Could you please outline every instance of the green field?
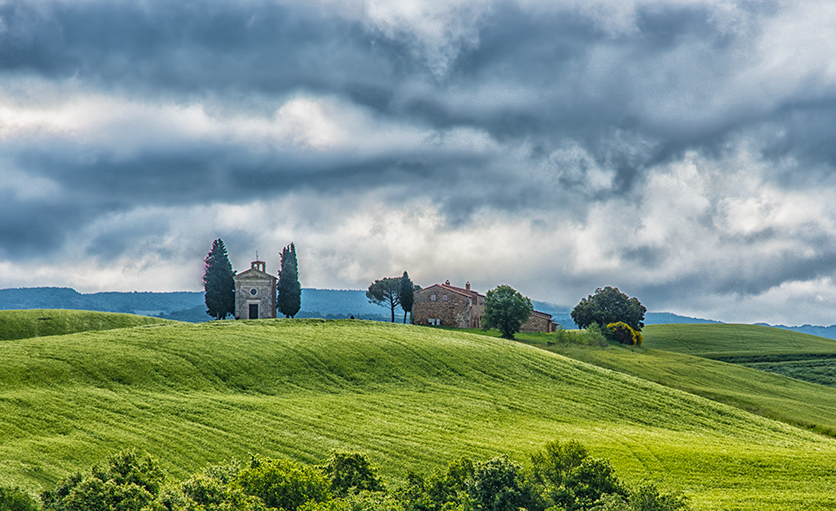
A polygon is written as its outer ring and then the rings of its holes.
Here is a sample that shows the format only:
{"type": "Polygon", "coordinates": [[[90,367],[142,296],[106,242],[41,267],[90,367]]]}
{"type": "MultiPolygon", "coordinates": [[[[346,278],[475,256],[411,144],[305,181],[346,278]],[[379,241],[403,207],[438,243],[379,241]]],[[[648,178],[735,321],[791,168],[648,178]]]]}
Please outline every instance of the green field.
{"type": "Polygon", "coordinates": [[[196,324],[165,324],[1,342],[0,352],[0,485],[19,484],[33,491],[49,486],[68,472],[86,467],[118,450],[130,447],[148,450],[180,478],[208,464],[257,453],[319,463],[333,447],[364,451],[383,469],[384,477],[396,486],[409,468],[426,473],[463,454],[482,459],[503,452],[521,462],[547,441],[575,439],[587,445],[595,456],[609,457],[621,476],[631,483],[654,482],[667,491],[682,490],[698,509],[836,509],[836,443],[832,439],[635,377],[603,369],[528,346],[480,335],[422,327],[357,321],[265,320],[196,324]]]}
{"type": "Polygon", "coordinates": [[[836,354],[836,340],[776,328],[752,325],[712,324],[673,324],[669,325],[650,325],[643,329],[644,340],[643,347],[668,351],[716,359],[723,359],[735,357],[753,357],[771,355],[836,354]]]}
{"type": "Polygon", "coordinates": [[[0,341],[67,334],[81,332],[107,330],[153,324],[159,324],[168,321],[163,319],[136,315],[73,310],[37,310],[0,310],[0,341]]]}
{"type": "Polygon", "coordinates": [[[733,363],[822,385],[836,386],[836,341],[830,339],[774,328],[751,325],[713,325],[652,325],[645,328],[645,347],[699,356],[733,363]]]}

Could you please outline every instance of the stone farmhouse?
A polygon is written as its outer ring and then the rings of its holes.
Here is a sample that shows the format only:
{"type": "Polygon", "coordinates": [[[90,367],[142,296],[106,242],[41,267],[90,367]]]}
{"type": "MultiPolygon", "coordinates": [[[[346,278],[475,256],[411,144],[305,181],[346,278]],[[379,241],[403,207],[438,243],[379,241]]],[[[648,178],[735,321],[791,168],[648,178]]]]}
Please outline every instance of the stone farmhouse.
{"type": "MultiPolygon", "coordinates": [[[[484,310],[486,296],[472,290],[468,281],[463,288],[451,286],[449,280],[442,284],[435,284],[424,288],[415,292],[412,316],[414,325],[438,325],[459,328],[481,328],[481,320],[484,310]]],[[[550,314],[534,311],[526,322],[521,327],[521,331],[528,332],[545,332],[550,333],[556,331],[556,326],[550,314]]]]}
{"type": "Polygon", "coordinates": [[[250,269],[235,275],[235,319],[253,319],[276,318],[277,278],[265,272],[265,261],[252,261],[250,269]]]}

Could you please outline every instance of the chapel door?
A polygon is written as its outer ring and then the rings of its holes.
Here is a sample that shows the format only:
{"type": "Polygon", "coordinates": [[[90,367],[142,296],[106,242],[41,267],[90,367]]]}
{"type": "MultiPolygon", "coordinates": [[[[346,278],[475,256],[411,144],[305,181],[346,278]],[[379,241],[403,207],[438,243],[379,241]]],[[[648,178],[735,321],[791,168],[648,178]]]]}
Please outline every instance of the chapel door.
{"type": "Polygon", "coordinates": [[[259,317],[259,312],[258,308],[259,308],[258,304],[249,304],[249,319],[258,319],[259,317]]]}

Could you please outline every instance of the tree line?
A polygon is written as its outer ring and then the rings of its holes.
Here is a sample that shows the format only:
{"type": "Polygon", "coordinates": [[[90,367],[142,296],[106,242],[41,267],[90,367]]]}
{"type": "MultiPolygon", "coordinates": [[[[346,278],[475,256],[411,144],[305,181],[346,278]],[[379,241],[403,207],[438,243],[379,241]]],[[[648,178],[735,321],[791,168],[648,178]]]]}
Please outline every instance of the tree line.
{"type": "MultiPolygon", "coordinates": [[[[214,241],[211,248],[204,261],[204,273],[203,277],[207,314],[216,319],[224,319],[229,316],[235,316],[235,279],[236,272],[229,261],[228,254],[223,241],[219,238],[214,241]]],[[[301,285],[299,281],[298,264],[295,246],[292,242],[282,250],[280,270],[278,274],[278,279],[276,303],[278,312],[292,319],[299,311],[301,307],[301,285]]]]}
{"type": "MultiPolygon", "coordinates": [[[[609,340],[629,345],[641,346],[643,338],[640,332],[644,325],[644,315],[647,309],[635,297],[630,298],[615,287],[596,288],[595,293],[581,300],[570,313],[579,329],[596,328],[609,340]]],[[[217,319],[222,319],[235,314],[235,273],[223,242],[220,238],[215,240],[204,262],[205,270],[203,276],[207,314],[217,319]]],[[[507,285],[501,285],[486,294],[485,308],[482,317],[483,330],[497,328],[503,338],[512,339],[531,315],[533,309],[530,299],[507,285]]],[[[410,279],[408,272],[404,271],[400,277],[388,277],[376,280],[369,286],[366,295],[370,302],[390,309],[391,322],[395,323],[395,309],[400,306],[404,313],[403,320],[405,324],[414,307],[414,293],[422,288],[410,279]]],[[[277,292],[277,311],[292,319],[301,309],[301,290],[295,246],[292,242],[282,250],[277,292]]]]}
{"type": "Polygon", "coordinates": [[[616,477],[614,469],[608,460],[590,456],[585,447],[577,441],[553,441],[531,455],[525,467],[504,454],[482,462],[465,457],[454,460],[444,469],[427,474],[409,471],[403,484],[393,489],[385,483],[365,454],[353,452],[334,451],[322,464],[314,465],[253,455],[247,463],[236,462],[207,468],[183,481],[171,480],[158,462],[148,454],[129,451],[113,455],[84,473],[78,472],[61,479],[53,490],[44,491],[37,500],[19,488],[0,488],[0,508],[4,511],[265,511],[274,509],[286,511],[645,511],[678,511],[691,509],[682,495],[661,493],[654,485],[630,486],[616,477]]]}

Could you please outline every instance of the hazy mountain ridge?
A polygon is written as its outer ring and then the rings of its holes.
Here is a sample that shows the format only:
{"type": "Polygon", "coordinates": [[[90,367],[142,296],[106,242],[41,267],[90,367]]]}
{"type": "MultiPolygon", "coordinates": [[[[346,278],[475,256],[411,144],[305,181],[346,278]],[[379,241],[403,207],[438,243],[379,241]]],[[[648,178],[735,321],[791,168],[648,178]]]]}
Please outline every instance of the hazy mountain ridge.
{"type": "MultiPolygon", "coordinates": [[[[80,293],[71,288],[49,287],[0,289],[0,310],[39,309],[61,309],[132,313],[190,322],[203,322],[212,319],[205,313],[204,292],[116,292],[80,293]]],[[[307,288],[302,290],[302,308],[296,317],[303,318],[317,317],[331,319],[356,318],[389,321],[391,317],[388,309],[369,303],[363,290],[336,290],[307,288]]],[[[395,308],[396,321],[403,321],[403,310],[395,308]]]]}
{"type": "Polygon", "coordinates": [[[776,325],[772,325],[765,323],[756,323],[756,325],[765,326],[799,332],[817,336],[836,340],[836,325],[824,326],[819,326],[807,324],[799,326],[776,325]]]}
{"type": "MultiPolygon", "coordinates": [[[[189,322],[203,322],[211,319],[205,312],[203,292],[116,292],[80,293],[71,288],[48,287],[0,289],[0,310],[33,309],[64,309],[130,313],[189,322]]],[[[351,317],[388,322],[391,318],[388,309],[369,303],[364,290],[343,290],[304,288],[302,292],[302,307],[296,318],[307,318],[345,319],[351,317]]],[[[536,310],[552,314],[554,321],[566,329],[577,328],[570,317],[571,307],[556,305],[548,302],[531,301],[536,310]]],[[[645,324],[700,323],[721,323],[717,321],[683,316],[666,312],[647,312],[645,324]]],[[[805,325],[801,327],[778,327],[811,333],[814,328],[821,332],[813,334],[836,339],[836,327],[819,327],[805,325]]],[[[395,312],[395,321],[403,322],[403,311],[398,307],[395,312]]]]}

